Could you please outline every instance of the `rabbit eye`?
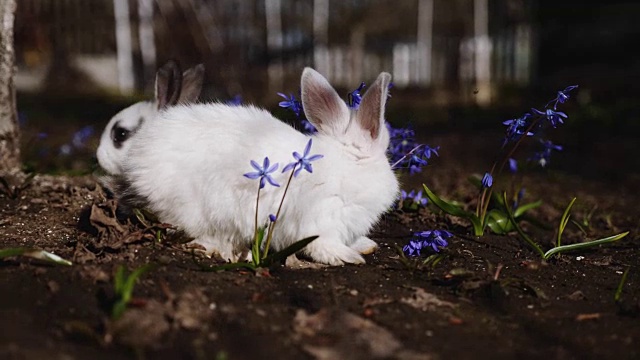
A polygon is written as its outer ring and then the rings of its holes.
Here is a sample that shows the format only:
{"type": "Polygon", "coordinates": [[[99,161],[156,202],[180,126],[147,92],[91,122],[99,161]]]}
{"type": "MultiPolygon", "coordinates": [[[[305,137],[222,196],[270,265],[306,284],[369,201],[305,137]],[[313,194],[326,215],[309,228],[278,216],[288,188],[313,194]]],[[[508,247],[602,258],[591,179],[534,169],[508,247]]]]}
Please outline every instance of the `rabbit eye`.
{"type": "Polygon", "coordinates": [[[112,129],[111,133],[111,137],[113,141],[116,148],[119,148],[125,140],[129,137],[130,133],[130,131],[124,128],[118,126],[114,126],[112,129]]]}

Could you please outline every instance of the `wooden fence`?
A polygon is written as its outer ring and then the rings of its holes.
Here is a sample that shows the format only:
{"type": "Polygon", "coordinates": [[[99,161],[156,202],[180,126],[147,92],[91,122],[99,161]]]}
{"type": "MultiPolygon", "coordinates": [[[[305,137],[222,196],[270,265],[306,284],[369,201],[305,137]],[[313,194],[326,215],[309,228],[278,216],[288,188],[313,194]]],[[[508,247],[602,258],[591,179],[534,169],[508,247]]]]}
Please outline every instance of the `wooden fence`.
{"type": "MultiPolygon", "coordinates": [[[[148,86],[158,63],[173,56],[188,64],[205,62],[210,82],[223,85],[216,91],[227,94],[250,93],[258,97],[262,94],[284,89],[285,85],[296,84],[302,67],[312,65],[338,86],[349,88],[357,86],[361,80],[371,80],[381,71],[393,72],[396,88],[459,89],[463,87],[479,87],[490,93],[485,102],[491,102],[490,89],[504,85],[527,85],[533,73],[535,36],[530,15],[534,0],[407,0],[402,2],[389,0],[209,0],[20,0],[16,23],[16,45],[19,66],[27,70],[43,65],[63,61],[82,67],[98,83],[102,77],[125,93],[148,86]]],[[[63,71],[65,66],[49,67],[50,71],[63,71]]]]}

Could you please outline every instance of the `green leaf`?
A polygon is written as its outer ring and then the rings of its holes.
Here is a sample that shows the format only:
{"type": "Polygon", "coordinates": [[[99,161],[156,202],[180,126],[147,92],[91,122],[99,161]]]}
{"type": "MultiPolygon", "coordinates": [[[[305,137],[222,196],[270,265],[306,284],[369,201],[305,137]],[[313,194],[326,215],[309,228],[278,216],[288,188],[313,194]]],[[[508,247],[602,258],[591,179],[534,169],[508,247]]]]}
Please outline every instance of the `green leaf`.
{"type": "Polygon", "coordinates": [[[513,230],[513,226],[511,224],[509,217],[503,212],[496,209],[493,209],[488,212],[487,217],[487,226],[495,233],[500,235],[504,235],[513,230]]]}
{"type": "Polygon", "coordinates": [[[628,231],[623,233],[600,239],[587,242],[573,244],[560,246],[555,247],[544,253],[543,257],[545,260],[549,258],[555,254],[567,251],[579,250],[599,245],[618,241],[630,233],[628,231]]]}
{"type": "Polygon", "coordinates": [[[616,303],[620,300],[623,288],[627,278],[630,269],[629,265],[624,272],[618,285],[616,291],[614,295],[614,300],[616,303]]]}
{"type": "Polygon", "coordinates": [[[482,236],[484,231],[484,226],[482,223],[481,219],[477,217],[474,213],[468,212],[459,207],[448,202],[440,198],[436,195],[423,183],[423,187],[426,195],[432,203],[446,213],[453,216],[464,218],[468,220],[472,223],[474,230],[474,234],[477,236],[482,236]]]}
{"type": "Polygon", "coordinates": [[[569,221],[570,215],[570,211],[573,205],[577,198],[575,196],[570,202],[566,208],[561,218],[560,223],[558,229],[557,236],[556,247],[560,247],[561,245],[561,241],[562,235],[569,221]]]}
{"type": "Polygon", "coordinates": [[[123,291],[123,289],[125,281],[125,271],[124,266],[120,265],[116,270],[116,272],[114,275],[114,288],[115,294],[121,294],[123,291]]]}
{"type": "Polygon", "coordinates": [[[269,266],[281,263],[285,261],[287,257],[301,250],[306,246],[313,241],[319,237],[317,236],[313,236],[300,240],[277,252],[272,254],[265,258],[262,262],[264,266],[269,266]]]}
{"type": "Polygon", "coordinates": [[[155,264],[147,264],[134,270],[130,275],[126,276],[124,268],[122,265],[118,267],[114,276],[114,288],[117,299],[112,308],[112,318],[115,319],[119,318],[124,312],[131,299],[134,287],[139,277],[145,273],[157,267],[155,264]]]}
{"type": "Polygon", "coordinates": [[[44,261],[50,263],[60,265],[71,266],[72,262],[52,253],[40,249],[19,247],[17,248],[8,248],[0,250],[0,259],[5,257],[22,256],[29,257],[44,261]]]}
{"type": "Polygon", "coordinates": [[[530,203],[525,204],[517,207],[514,212],[514,216],[515,218],[519,218],[521,216],[526,212],[530,210],[538,207],[542,205],[542,200],[538,200],[538,201],[530,203]]]}
{"type": "Polygon", "coordinates": [[[255,238],[251,249],[252,253],[252,260],[254,267],[260,267],[262,259],[261,252],[261,247],[264,239],[265,231],[266,227],[262,227],[257,229],[257,233],[255,234],[255,238]]]}
{"type": "MultiPolygon", "coordinates": [[[[528,245],[532,247],[540,256],[544,258],[545,253],[540,247],[539,245],[535,243],[532,239],[527,236],[517,223],[509,206],[505,206],[504,208],[514,228],[518,233],[522,239],[526,241],[528,245]]],[[[503,200],[505,204],[508,204],[506,192],[503,192],[503,200]]]]}

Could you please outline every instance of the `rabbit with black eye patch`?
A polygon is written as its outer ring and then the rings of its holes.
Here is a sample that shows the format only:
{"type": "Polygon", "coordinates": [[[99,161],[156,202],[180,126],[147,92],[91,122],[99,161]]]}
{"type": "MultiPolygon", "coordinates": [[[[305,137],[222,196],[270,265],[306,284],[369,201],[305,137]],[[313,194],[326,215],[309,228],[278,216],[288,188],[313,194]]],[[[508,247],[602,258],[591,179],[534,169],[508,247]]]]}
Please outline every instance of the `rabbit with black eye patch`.
{"type": "MultiPolygon", "coordinates": [[[[250,247],[254,233],[254,220],[258,183],[242,175],[252,170],[250,160],[262,161],[266,155],[281,168],[293,161],[292,151],[302,152],[310,138],[261,109],[251,106],[230,106],[219,103],[173,106],[160,113],[155,121],[142,123],[123,163],[123,178],[126,185],[121,197],[146,207],[157,215],[161,221],[173,224],[184,230],[210,253],[214,252],[233,262],[250,247]]],[[[311,68],[305,68],[301,80],[302,100],[306,117],[318,130],[313,139],[311,153],[325,156],[313,163],[313,173],[304,172],[293,179],[274,229],[272,245],[277,251],[299,240],[314,235],[320,236],[301,251],[316,261],[332,265],[348,263],[365,263],[362,255],[373,251],[378,245],[366,236],[379,217],[393,204],[398,192],[398,183],[386,156],[390,136],[384,122],[384,112],[391,75],[382,72],[363,97],[358,111],[350,110],[326,79],[311,68]]],[[[262,225],[267,224],[269,214],[275,214],[284,191],[283,187],[266,187],[261,191],[258,218],[262,225]]],[[[280,184],[285,184],[290,174],[279,171],[270,175],[280,184]]]]}
{"type": "MultiPolygon", "coordinates": [[[[144,122],[153,121],[160,111],[172,105],[196,102],[202,89],[204,74],[204,66],[200,64],[182,73],[179,65],[176,61],[170,60],[157,71],[155,82],[155,95],[153,101],[142,101],[125,108],[110,119],[101,137],[99,146],[97,150],[97,158],[100,165],[109,176],[117,176],[121,174],[123,161],[137,131],[144,122]]],[[[102,179],[109,183],[110,177],[102,179]]]]}

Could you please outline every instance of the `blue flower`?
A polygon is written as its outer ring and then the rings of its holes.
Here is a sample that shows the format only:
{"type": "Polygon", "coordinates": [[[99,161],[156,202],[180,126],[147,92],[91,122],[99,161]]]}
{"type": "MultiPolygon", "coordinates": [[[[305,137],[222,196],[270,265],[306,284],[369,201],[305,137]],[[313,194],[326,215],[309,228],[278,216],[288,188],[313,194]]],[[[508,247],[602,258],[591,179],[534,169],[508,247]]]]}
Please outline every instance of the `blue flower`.
{"type": "Polygon", "coordinates": [[[307,120],[305,119],[301,119],[300,122],[306,132],[310,134],[317,132],[317,130],[313,124],[307,120]]]}
{"type": "Polygon", "coordinates": [[[512,208],[514,212],[517,208],[518,208],[519,204],[524,196],[526,191],[525,188],[521,188],[518,192],[517,196],[513,203],[513,207],[512,208]]]}
{"type": "Polygon", "coordinates": [[[547,119],[551,125],[552,127],[556,128],[558,124],[563,124],[563,117],[565,120],[568,116],[562,112],[558,112],[551,109],[546,109],[545,112],[540,111],[532,108],[532,111],[539,115],[544,115],[547,119]]]}
{"type": "Polygon", "coordinates": [[[278,162],[270,167],[270,162],[267,156],[266,158],[265,156],[262,167],[256,162],[252,160],[250,162],[252,167],[258,171],[249,173],[245,173],[244,176],[250,179],[260,179],[260,189],[264,188],[265,184],[265,181],[268,181],[272,186],[279,187],[280,185],[276,183],[274,179],[269,175],[277,170],[279,165],[278,162]]]}
{"type": "Polygon", "coordinates": [[[72,139],[72,145],[76,148],[81,148],[85,147],[86,143],[91,136],[92,136],[94,132],[94,128],[91,124],[86,126],[82,127],[79,131],[75,132],[72,139]]]}
{"type": "Polygon", "coordinates": [[[502,146],[505,146],[508,142],[518,140],[524,133],[527,136],[531,136],[534,134],[531,132],[526,132],[526,130],[529,125],[528,120],[533,116],[526,112],[522,117],[515,119],[508,120],[503,122],[503,124],[508,126],[506,132],[507,133],[504,141],[502,146]]]}
{"type": "Polygon", "coordinates": [[[312,143],[312,139],[309,139],[302,156],[297,152],[293,152],[293,156],[297,161],[290,163],[283,168],[282,172],[285,172],[294,168],[298,165],[300,165],[294,172],[294,177],[297,177],[301,170],[304,169],[311,173],[313,172],[312,166],[311,162],[319,159],[323,158],[323,155],[318,154],[310,156],[309,155],[312,143]]]}
{"type": "Polygon", "coordinates": [[[437,156],[439,156],[438,152],[440,148],[440,146],[433,148],[427,145],[423,145],[421,152],[422,157],[429,159],[431,158],[432,154],[434,154],[437,156]]]}
{"type": "Polygon", "coordinates": [[[403,252],[408,256],[419,256],[421,255],[421,251],[423,247],[424,242],[420,239],[411,239],[408,244],[403,247],[403,252]]]}
{"type": "Polygon", "coordinates": [[[439,248],[448,246],[447,239],[452,238],[453,234],[445,230],[432,230],[419,232],[414,233],[414,240],[422,240],[422,248],[431,247],[435,252],[439,252],[439,248]]]}
{"type": "Polygon", "coordinates": [[[363,90],[365,86],[365,82],[362,82],[358,88],[348,94],[348,101],[347,103],[349,107],[355,110],[359,108],[360,103],[362,99],[361,91],[363,90]]]}
{"type": "Polygon", "coordinates": [[[428,198],[423,197],[422,190],[420,190],[417,194],[413,189],[412,191],[408,193],[404,190],[401,190],[400,199],[400,200],[405,206],[405,201],[410,200],[419,206],[426,206],[428,202],[428,198]]]}
{"type": "Polygon", "coordinates": [[[276,215],[272,214],[269,214],[269,220],[272,222],[276,222],[277,218],[276,219],[276,215]]]}
{"type": "Polygon", "coordinates": [[[491,175],[487,172],[488,173],[485,173],[481,181],[482,187],[484,188],[488,188],[492,187],[493,179],[491,175]]]}
{"type": "Polygon", "coordinates": [[[276,93],[280,96],[282,97],[287,101],[281,101],[279,104],[280,107],[289,109],[295,113],[298,118],[303,111],[302,106],[302,104],[291,94],[288,98],[288,96],[282,93],[276,93]]]}
{"type": "Polygon", "coordinates": [[[426,206],[428,202],[428,199],[424,197],[423,198],[422,190],[420,190],[413,198],[413,202],[419,205],[420,206],[426,206]]]}
{"type": "Polygon", "coordinates": [[[241,95],[238,94],[226,102],[226,105],[233,106],[238,106],[242,105],[242,100],[243,100],[241,95]]]}
{"type": "Polygon", "coordinates": [[[531,160],[532,160],[540,164],[541,167],[545,167],[549,163],[552,150],[560,151],[564,148],[562,146],[553,144],[550,140],[539,140],[542,146],[542,150],[535,153],[534,154],[531,160]]]}
{"type": "Polygon", "coordinates": [[[513,159],[514,158],[509,158],[508,161],[509,165],[509,169],[512,173],[516,173],[517,171],[517,160],[513,159]]]}
{"type": "Polygon", "coordinates": [[[569,92],[570,92],[575,89],[578,88],[578,84],[573,86],[569,86],[563,90],[562,91],[558,91],[556,98],[547,103],[546,107],[547,107],[552,103],[554,103],[553,109],[556,110],[558,102],[562,104],[566,102],[569,98],[569,92]]]}
{"type": "Polygon", "coordinates": [[[448,241],[446,241],[454,235],[445,230],[428,230],[430,231],[415,232],[412,239],[410,240],[408,244],[403,247],[403,252],[408,256],[420,256],[423,249],[430,247],[436,252],[439,252],[440,248],[448,246],[448,241]]]}

